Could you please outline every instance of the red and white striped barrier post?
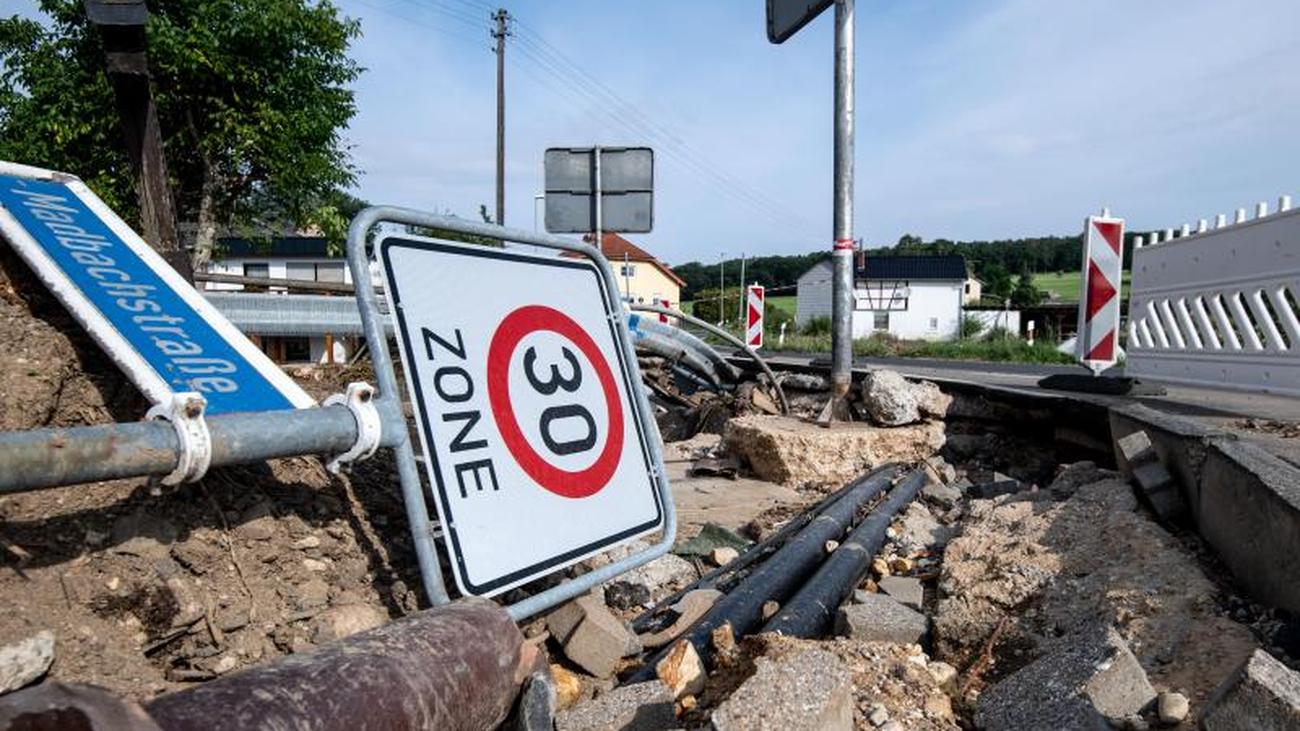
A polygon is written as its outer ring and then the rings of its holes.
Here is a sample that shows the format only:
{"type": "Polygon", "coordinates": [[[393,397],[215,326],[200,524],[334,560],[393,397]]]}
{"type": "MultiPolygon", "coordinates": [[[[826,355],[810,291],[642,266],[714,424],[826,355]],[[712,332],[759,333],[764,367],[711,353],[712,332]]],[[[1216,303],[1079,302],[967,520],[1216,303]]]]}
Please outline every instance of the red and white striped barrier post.
{"type": "Polygon", "coordinates": [[[747,289],[747,312],[746,343],[750,348],[761,348],[763,344],[763,322],[765,298],[765,287],[753,283],[747,289]]]}
{"type": "Polygon", "coordinates": [[[1108,210],[1103,209],[1102,216],[1089,216],[1085,225],[1082,287],[1079,316],[1079,329],[1076,345],[1076,357],[1096,375],[1117,361],[1122,275],[1124,219],[1110,217],[1108,210]]]}

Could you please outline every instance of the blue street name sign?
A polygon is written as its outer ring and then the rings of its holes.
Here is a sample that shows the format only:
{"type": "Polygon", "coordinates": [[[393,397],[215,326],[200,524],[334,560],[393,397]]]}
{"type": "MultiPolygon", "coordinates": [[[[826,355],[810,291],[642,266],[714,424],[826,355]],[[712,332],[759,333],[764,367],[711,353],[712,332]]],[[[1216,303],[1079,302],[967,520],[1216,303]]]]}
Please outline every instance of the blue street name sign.
{"type": "Polygon", "coordinates": [[[315,402],[220,314],[78,180],[43,171],[6,165],[0,180],[0,231],[110,356],[153,401],[162,401],[175,392],[197,391],[207,399],[207,414],[280,410],[312,406],[315,402]]]}

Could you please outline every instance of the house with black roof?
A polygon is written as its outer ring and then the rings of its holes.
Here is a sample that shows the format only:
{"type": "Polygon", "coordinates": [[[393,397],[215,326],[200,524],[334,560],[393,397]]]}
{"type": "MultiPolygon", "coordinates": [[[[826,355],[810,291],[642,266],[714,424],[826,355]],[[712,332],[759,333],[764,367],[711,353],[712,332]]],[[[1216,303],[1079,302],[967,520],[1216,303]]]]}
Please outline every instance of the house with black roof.
{"type": "MultiPolygon", "coordinates": [[[[205,273],[257,278],[338,284],[352,284],[352,278],[345,260],[337,250],[332,250],[323,236],[285,235],[265,239],[234,237],[218,238],[212,259],[204,268],[205,273]]],[[[274,361],[293,363],[324,363],[347,362],[360,343],[360,339],[353,336],[311,335],[287,333],[249,335],[274,361]]],[[[241,284],[206,282],[202,287],[207,291],[242,291],[284,293],[285,289],[274,284],[263,287],[241,284]]]]}
{"type": "MultiPolygon", "coordinates": [[[[959,255],[871,256],[860,251],[855,259],[853,333],[855,338],[885,333],[901,339],[945,340],[958,338],[963,305],[979,282],[970,278],[964,257],[959,255]]],[[[816,317],[831,317],[832,261],[827,258],[814,266],[797,279],[797,323],[801,328],[816,317]]]]}

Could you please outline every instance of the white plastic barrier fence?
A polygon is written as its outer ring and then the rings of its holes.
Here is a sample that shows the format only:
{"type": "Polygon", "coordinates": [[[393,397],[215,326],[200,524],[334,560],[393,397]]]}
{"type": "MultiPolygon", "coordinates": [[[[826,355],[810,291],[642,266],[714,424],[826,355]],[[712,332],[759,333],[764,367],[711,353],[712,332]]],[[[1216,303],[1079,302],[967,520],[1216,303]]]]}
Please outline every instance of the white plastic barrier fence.
{"type": "Polygon", "coordinates": [[[1203,218],[1194,229],[1189,225],[1152,235],[1150,241],[1136,240],[1128,328],[1126,375],[1158,380],[1300,396],[1300,210],[1292,210],[1289,196],[1281,197],[1277,211],[1270,214],[1266,203],[1256,205],[1254,218],[1247,221],[1245,209],[1237,209],[1232,225],[1220,214],[1212,229],[1203,218]]]}

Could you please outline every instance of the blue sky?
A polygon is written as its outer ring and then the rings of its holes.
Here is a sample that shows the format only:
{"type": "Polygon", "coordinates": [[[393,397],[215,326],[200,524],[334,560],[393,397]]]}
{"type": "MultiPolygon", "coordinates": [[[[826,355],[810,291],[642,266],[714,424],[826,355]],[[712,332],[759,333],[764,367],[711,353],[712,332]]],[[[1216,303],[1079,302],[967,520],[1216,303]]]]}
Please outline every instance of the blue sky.
{"type": "MultiPolygon", "coordinates": [[[[1290,0],[1225,3],[1220,0],[1044,2],[1033,0],[956,2],[858,2],[856,234],[872,244],[893,243],[901,234],[968,239],[1075,232],[1087,214],[1107,204],[1133,228],[1168,227],[1297,191],[1295,170],[1300,169],[1300,3],[1290,0]]],[[[520,20],[507,53],[507,223],[531,229],[544,147],[648,143],[657,148],[656,231],[634,238],[668,262],[715,261],[718,255],[793,253],[826,248],[830,239],[832,29],[830,11],[780,47],[765,40],[762,2],[537,0],[505,6],[520,20]],[[555,52],[585,73],[568,82],[555,52]],[[607,102],[607,90],[635,111],[607,102]]],[[[358,193],[371,200],[473,215],[494,200],[494,57],[489,49],[487,3],[471,0],[340,0],[346,13],[363,21],[355,55],[369,70],[357,85],[360,112],[348,132],[362,175],[358,193]]]]}

